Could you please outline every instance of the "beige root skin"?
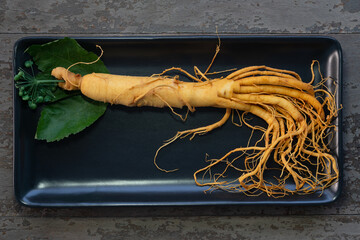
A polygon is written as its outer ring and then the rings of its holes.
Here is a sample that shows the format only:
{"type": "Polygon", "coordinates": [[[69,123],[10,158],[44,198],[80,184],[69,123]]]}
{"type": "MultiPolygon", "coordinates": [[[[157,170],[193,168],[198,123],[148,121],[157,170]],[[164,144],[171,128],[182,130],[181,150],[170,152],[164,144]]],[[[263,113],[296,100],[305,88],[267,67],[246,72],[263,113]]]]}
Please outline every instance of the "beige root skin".
{"type": "Polygon", "coordinates": [[[160,108],[169,106],[179,108],[186,106],[190,108],[201,107],[209,107],[217,105],[217,100],[221,97],[231,97],[234,85],[232,80],[222,80],[199,86],[202,83],[186,82],[179,81],[175,78],[170,78],[162,76],[146,77],[125,76],[108,74],[94,73],[79,77],[63,68],[55,68],[52,73],[56,78],[65,80],[65,84],[61,83],[60,87],[66,86],[65,90],[73,90],[80,89],[84,95],[92,99],[103,102],[107,102],[113,104],[119,104],[130,107],[136,107],[147,106],[160,108]]]}
{"type": "Polygon", "coordinates": [[[307,93],[294,89],[286,87],[278,86],[261,85],[255,86],[246,86],[239,84],[234,86],[234,91],[241,94],[257,94],[261,93],[274,94],[279,94],[288,96],[297,99],[305,101],[312,106],[317,112],[322,120],[325,120],[325,114],[321,104],[320,103],[315,97],[307,93]]]}
{"type": "MultiPolygon", "coordinates": [[[[52,73],[56,78],[66,80],[58,85],[67,90],[75,90],[80,89],[84,95],[95,100],[132,107],[150,106],[155,107],[169,107],[175,114],[179,115],[172,109],[186,107],[193,112],[198,107],[213,107],[226,109],[225,115],[217,122],[213,124],[179,132],[160,147],[155,155],[154,162],[157,168],[166,172],[174,171],[163,169],[157,165],[156,158],[161,149],[179,139],[189,136],[193,137],[207,133],[222,126],[230,117],[232,111],[240,111],[258,116],[266,122],[267,129],[250,125],[241,114],[242,123],[255,131],[260,130],[263,134],[261,138],[257,140],[255,145],[239,147],[227,153],[220,158],[209,160],[208,165],[194,173],[194,179],[197,185],[234,192],[243,192],[244,194],[256,196],[263,193],[273,197],[282,197],[289,194],[307,194],[323,190],[337,182],[339,175],[338,166],[335,158],[329,154],[327,139],[329,129],[336,129],[330,122],[337,116],[337,111],[334,96],[323,89],[315,89],[311,84],[314,79],[309,83],[303,82],[298,74],[291,71],[276,69],[264,66],[253,66],[238,70],[223,78],[209,79],[210,73],[202,73],[196,67],[194,76],[180,68],[167,69],[163,73],[147,77],[139,77],[94,73],[82,76],[70,72],[63,68],[55,68],[52,73]],[[268,169],[269,160],[274,162],[279,166],[276,170],[280,173],[271,181],[263,176],[268,169]],[[163,74],[175,70],[187,75],[194,82],[184,82],[175,77],[168,77],[163,74]],[[315,96],[315,92],[325,94],[325,100],[321,104],[315,96]],[[229,170],[239,172],[237,177],[227,178],[229,170]]],[[[314,62],[311,67],[314,76],[313,68],[314,62]]]]}
{"type": "Polygon", "coordinates": [[[69,91],[74,90],[79,90],[80,84],[81,86],[82,77],[80,74],[76,74],[66,70],[65,68],[61,67],[56,67],[58,68],[54,68],[51,73],[54,77],[61,80],[66,80],[63,82],[59,82],[58,85],[62,88],[69,91]]]}

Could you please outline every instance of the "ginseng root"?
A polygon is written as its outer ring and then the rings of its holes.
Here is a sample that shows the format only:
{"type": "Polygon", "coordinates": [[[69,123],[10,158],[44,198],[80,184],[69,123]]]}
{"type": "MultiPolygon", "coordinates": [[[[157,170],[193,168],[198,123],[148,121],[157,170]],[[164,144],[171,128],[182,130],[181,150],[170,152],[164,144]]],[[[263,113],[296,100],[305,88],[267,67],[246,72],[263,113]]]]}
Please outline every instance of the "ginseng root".
{"type": "MultiPolygon", "coordinates": [[[[147,77],[126,76],[94,73],[83,76],[73,73],[64,68],[60,67],[53,69],[52,75],[65,82],[60,82],[59,86],[67,90],[79,90],[86,96],[94,100],[132,107],[148,106],[161,108],[168,107],[176,114],[173,108],[181,108],[186,107],[192,112],[199,107],[212,107],[226,109],[224,117],[214,124],[184,131],[180,131],[171,139],[166,142],[156,153],[155,159],[159,150],[180,138],[205,134],[223,125],[230,117],[232,113],[242,111],[241,118],[244,124],[256,130],[262,131],[262,136],[254,146],[244,146],[234,149],[217,159],[208,160],[208,165],[194,173],[195,183],[200,186],[208,186],[209,190],[220,189],[232,192],[242,192],[248,195],[257,195],[265,192],[268,196],[280,197],[290,194],[307,194],[323,190],[337,182],[339,175],[337,160],[329,151],[330,134],[336,127],[331,123],[336,117],[338,111],[336,107],[334,95],[324,89],[316,88],[310,83],[304,82],[297,73],[265,66],[253,66],[238,70],[222,78],[209,79],[207,72],[203,74],[197,67],[195,76],[179,68],[169,69],[160,74],[147,77]],[[264,120],[267,125],[266,129],[251,125],[243,118],[248,112],[264,120]],[[180,71],[194,81],[190,82],[181,81],[176,77],[165,76],[164,74],[172,70],[180,71]],[[274,176],[268,177],[267,171],[274,172],[274,176]]],[[[154,159],[155,164],[160,170],[167,171],[157,166],[154,159]]],[[[314,61],[311,66],[313,74],[314,61]]]]}

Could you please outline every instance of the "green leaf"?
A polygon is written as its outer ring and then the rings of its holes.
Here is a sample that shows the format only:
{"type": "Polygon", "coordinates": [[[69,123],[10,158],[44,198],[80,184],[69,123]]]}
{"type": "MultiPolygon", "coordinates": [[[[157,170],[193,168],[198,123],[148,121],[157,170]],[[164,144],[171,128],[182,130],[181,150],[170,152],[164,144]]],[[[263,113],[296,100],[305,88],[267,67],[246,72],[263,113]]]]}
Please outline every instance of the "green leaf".
{"type": "MultiPolygon", "coordinates": [[[[69,38],[65,38],[63,39],[57,40],[41,45],[33,45],[28,48],[25,52],[29,53],[33,58],[40,71],[47,73],[51,73],[52,69],[56,67],[62,67],[67,68],[75,63],[82,62],[90,62],[94,61],[99,57],[95,54],[87,51],[78,44],[76,40],[69,38]]],[[[95,63],[91,64],[80,64],[73,66],[70,70],[75,73],[80,73],[78,74],[85,75],[93,72],[104,73],[109,73],[103,62],[100,60],[95,63]]]]}
{"type": "Polygon", "coordinates": [[[46,105],[42,110],[40,119],[38,123],[35,139],[44,140],[48,142],[57,141],[69,136],[69,135],[78,133],[95,122],[98,118],[104,114],[107,105],[103,103],[91,100],[81,95],[70,97],[52,104],[46,105]]]}
{"type": "MultiPolygon", "coordinates": [[[[79,91],[74,92],[70,92],[59,89],[52,93],[55,97],[52,103],[43,107],[37,129],[35,138],[50,142],[60,140],[72,134],[76,134],[92,124],[106,111],[107,104],[94,101],[82,96],[79,91]]],[[[36,76],[43,78],[50,75],[53,68],[58,67],[68,67],[77,62],[90,62],[94,61],[99,57],[95,54],[87,51],[80,46],[75,39],[65,38],[41,45],[32,45],[26,50],[32,57],[39,70],[43,72],[36,76]]],[[[95,72],[102,73],[109,73],[103,62],[100,60],[92,64],[79,64],[71,67],[70,71],[84,75],[95,72]]]]}
{"type": "MultiPolygon", "coordinates": [[[[54,98],[51,99],[51,102],[56,102],[62,100],[66,98],[72,97],[78,95],[82,94],[81,93],[80,91],[63,91],[63,90],[58,88],[55,92],[52,93],[54,97],[54,98]]],[[[82,101],[84,100],[80,99],[78,100],[82,101]]]]}

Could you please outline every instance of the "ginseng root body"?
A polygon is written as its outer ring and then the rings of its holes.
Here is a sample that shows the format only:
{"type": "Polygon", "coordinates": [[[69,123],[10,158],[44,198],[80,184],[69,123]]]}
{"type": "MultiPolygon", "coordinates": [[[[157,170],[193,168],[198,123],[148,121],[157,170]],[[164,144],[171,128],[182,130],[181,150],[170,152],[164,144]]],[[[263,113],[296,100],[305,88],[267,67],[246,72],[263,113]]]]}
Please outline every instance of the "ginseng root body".
{"type": "Polygon", "coordinates": [[[64,68],[60,67],[53,69],[52,75],[59,79],[66,80],[58,85],[67,90],[79,90],[86,96],[94,100],[132,107],[148,106],[153,107],[168,107],[176,114],[173,108],[180,108],[187,107],[191,112],[200,107],[213,107],[226,109],[224,117],[211,125],[178,132],[175,136],[164,144],[160,149],[180,138],[206,133],[223,125],[234,111],[243,111],[241,119],[250,127],[263,132],[262,143],[254,146],[240,146],[219,158],[213,160],[205,167],[195,172],[194,177],[196,184],[200,186],[208,186],[212,189],[221,189],[233,192],[243,192],[250,195],[256,195],[264,192],[270,196],[277,197],[295,193],[310,193],[325,189],[337,181],[339,174],[336,159],[329,153],[328,142],[328,132],[334,127],[331,123],[337,113],[334,96],[323,89],[315,89],[312,84],[303,82],[298,74],[290,71],[271,68],[264,66],[253,66],[238,70],[222,78],[209,79],[202,73],[193,76],[181,69],[175,69],[185,73],[193,82],[187,82],[181,81],[176,77],[165,76],[166,70],[161,74],[145,77],[128,76],[94,73],[83,76],[70,72],[64,68]],[[267,125],[266,129],[248,124],[243,117],[247,113],[251,113],[263,119],[267,125]],[[263,177],[269,161],[274,161],[278,166],[279,175],[270,180],[263,177]],[[230,169],[234,170],[239,172],[237,177],[228,178],[226,172],[230,169]],[[316,96],[316,93],[321,94],[322,104],[316,96]],[[242,169],[238,167],[237,161],[242,161],[242,169]],[[327,111],[325,115],[324,107],[327,111]],[[216,167],[216,172],[212,171],[216,167]]]}

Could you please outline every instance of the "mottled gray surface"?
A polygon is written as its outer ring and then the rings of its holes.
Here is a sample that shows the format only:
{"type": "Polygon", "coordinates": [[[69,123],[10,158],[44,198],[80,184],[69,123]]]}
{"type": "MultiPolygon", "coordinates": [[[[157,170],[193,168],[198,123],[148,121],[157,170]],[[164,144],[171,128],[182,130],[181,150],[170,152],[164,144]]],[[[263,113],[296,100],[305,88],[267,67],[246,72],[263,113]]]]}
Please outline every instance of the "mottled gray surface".
{"type": "Polygon", "coordinates": [[[140,33],[195,33],[214,32],[216,25],[220,32],[246,33],[360,33],[359,13],[360,9],[359,0],[331,0],[323,1],[309,0],[305,1],[267,0],[248,0],[244,1],[228,0],[209,1],[205,0],[195,1],[186,0],[182,1],[169,0],[141,1],[87,1],[83,0],[33,1],[18,1],[2,0],[0,6],[0,31],[8,33],[79,33],[84,34],[95,33],[127,34],[140,33]]]}
{"type": "Polygon", "coordinates": [[[248,239],[360,239],[360,164],[359,160],[360,132],[358,125],[360,121],[360,72],[360,0],[299,1],[295,0],[237,1],[156,1],[84,1],[80,0],[24,1],[0,0],[0,100],[0,239],[248,239]],[[332,36],[339,40],[343,48],[344,58],[344,97],[343,101],[344,133],[344,190],[339,200],[332,204],[323,206],[261,206],[251,207],[245,206],[179,207],[77,208],[29,208],[19,205],[14,198],[13,192],[12,155],[12,50],[14,42],[22,36],[75,35],[98,36],[138,35],[147,34],[214,33],[217,26],[219,33],[248,34],[319,34],[332,36]]]}
{"type": "Polygon", "coordinates": [[[24,217],[12,218],[4,218],[0,230],[7,229],[7,231],[1,236],[7,239],[20,239],[19,236],[27,236],[22,239],[75,239],[79,240],[92,239],[100,240],[119,239],[130,239],[134,240],[153,239],[254,239],[262,240],[273,239],[309,239],[324,240],[329,239],[333,240],[338,239],[358,239],[360,232],[359,223],[359,218],[352,216],[316,216],[311,218],[298,216],[290,217],[267,217],[251,217],[243,218],[225,217],[155,218],[68,218],[64,219],[60,218],[28,218],[24,217]]]}

